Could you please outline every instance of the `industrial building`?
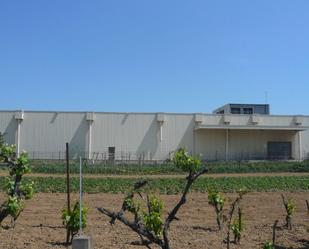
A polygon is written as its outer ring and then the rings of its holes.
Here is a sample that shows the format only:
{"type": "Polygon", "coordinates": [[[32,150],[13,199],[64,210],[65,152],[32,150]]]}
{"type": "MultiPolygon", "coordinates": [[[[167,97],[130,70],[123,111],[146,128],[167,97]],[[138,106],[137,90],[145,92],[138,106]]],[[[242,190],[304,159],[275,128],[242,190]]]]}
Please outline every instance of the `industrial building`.
{"type": "Polygon", "coordinates": [[[73,158],[81,155],[93,160],[111,160],[132,161],[136,160],[155,161],[163,161],[169,159],[174,151],[181,147],[185,147],[188,151],[204,160],[212,161],[217,160],[263,160],[267,159],[302,160],[309,158],[309,116],[297,115],[270,115],[269,105],[242,104],[229,104],[215,110],[212,114],[196,113],[130,113],[39,111],[0,111],[0,132],[5,134],[6,141],[11,144],[15,143],[18,151],[26,150],[31,158],[38,159],[59,159],[64,157],[65,142],[70,142],[70,154],[73,158]]]}

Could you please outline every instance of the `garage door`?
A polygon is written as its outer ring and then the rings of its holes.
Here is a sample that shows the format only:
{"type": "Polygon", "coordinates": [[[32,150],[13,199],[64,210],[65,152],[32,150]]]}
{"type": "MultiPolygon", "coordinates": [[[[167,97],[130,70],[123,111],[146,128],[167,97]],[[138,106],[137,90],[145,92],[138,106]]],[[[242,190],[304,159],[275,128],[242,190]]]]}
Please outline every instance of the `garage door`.
{"type": "Polygon", "coordinates": [[[268,142],[267,148],[268,158],[268,159],[275,160],[287,160],[292,158],[292,147],[291,142],[268,142]]]}

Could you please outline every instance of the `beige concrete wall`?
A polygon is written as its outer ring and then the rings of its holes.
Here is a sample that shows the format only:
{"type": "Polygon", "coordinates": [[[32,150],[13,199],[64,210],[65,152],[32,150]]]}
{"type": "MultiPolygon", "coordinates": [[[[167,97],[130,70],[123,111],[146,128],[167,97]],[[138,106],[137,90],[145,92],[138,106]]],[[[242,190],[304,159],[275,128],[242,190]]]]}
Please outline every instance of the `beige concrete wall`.
{"type": "MultiPolygon", "coordinates": [[[[309,129],[306,130],[301,132],[301,144],[302,148],[301,153],[303,158],[305,158],[309,159],[309,129]]],[[[309,127],[309,116],[306,116],[304,119],[304,126],[305,126],[309,127]]]]}
{"type": "Polygon", "coordinates": [[[212,129],[210,130],[197,130],[195,135],[196,147],[196,154],[201,158],[205,160],[224,160],[225,158],[226,133],[226,131],[224,130],[218,130],[212,129]]]}
{"type": "Polygon", "coordinates": [[[40,113],[34,112],[25,112],[24,119],[21,123],[21,131],[20,146],[21,150],[25,150],[31,153],[36,153],[35,157],[47,158],[52,157],[51,153],[55,153],[53,156],[58,157],[57,152],[61,151],[65,151],[65,143],[70,142],[70,150],[72,153],[71,157],[78,154],[76,153],[85,151],[85,136],[88,129],[87,123],[85,121],[85,113],[41,112],[40,113]]]}
{"type": "MultiPolygon", "coordinates": [[[[166,160],[169,156],[169,152],[173,151],[180,147],[186,147],[191,153],[200,154],[207,160],[225,159],[225,151],[226,137],[225,130],[195,130],[196,125],[224,125],[222,115],[200,114],[199,123],[195,123],[195,114],[164,114],[164,121],[162,125],[162,142],[160,138],[160,124],[157,119],[157,113],[94,113],[95,118],[92,124],[91,147],[91,152],[107,152],[109,146],[115,146],[118,156],[123,152],[130,152],[134,155],[144,153],[145,159],[158,160],[166,160]]],[[[86,112],[36,112],[26,111],[21,123],[20,140],[20,150],[34,151],[42,154],[42,158],[51,157],[51,152],[64,151],[66,142],[70,143],[70,148],[74,155],[80,152],[89,152],[89,121],[86,121],[86,112]]],[[[301,154],[303,158],[309,157],[309,130],[301,131],[301,139],[292,131],[281,132],[275,131],[234,131],[229,131],[229,159],[238,159],[248,154],[265,155],[265,144],[269,141],[292,141],[293,157],[297,158],[301,154]]],[[[10,143],[16,143],[17,121],[14,116],[15,111],[0,111],[0,132],[6,132],[6,140],[10,143]]],[[[259,115],[259,126],[282,126],[295,127],[295,116],[275,116],[259,115]]],[[[226,126],[241,125],[253,126],[250,115],[231,115],[231,123],[226,126]]],[[[302,126],[309,127],[309,116],[304,116],[302,126]]]]}
{"type": "Polygon", "coordinates": [[[115,147],[117,155],[123,153],[128,156],[126,153],[132,153],[131,158],[143,153],[145,155],[145,159],[156,160],[163,160],[168,158],[170,152],[180,147],[186,147],[191,150],[193,146],[193,130],[194,124],[192,115],[171,115],[165,114],[165,120],[162,125],[162,140],[161,142],[160,128],[160,124],[157,120],[156,114],[139,114],[133,113],[129,114],[121,113],[110,114],[100,113],[95,113],[95,121],[93,122],[92,145],[92,152],[98,152],[107,151],[109,147],[115,147]]]}

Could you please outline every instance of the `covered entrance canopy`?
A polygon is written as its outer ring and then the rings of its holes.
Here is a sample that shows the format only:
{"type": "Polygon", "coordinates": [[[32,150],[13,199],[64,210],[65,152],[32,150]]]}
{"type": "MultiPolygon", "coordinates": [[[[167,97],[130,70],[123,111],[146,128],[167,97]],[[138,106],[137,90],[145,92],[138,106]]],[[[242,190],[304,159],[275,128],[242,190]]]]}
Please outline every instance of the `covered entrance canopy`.
{"type": "MultiPolygon", "coordinates": [[[[302,156],[301,145],[301,131],[307,130],[307,127],[297,126],[280,126],[246,125],[239,125],[219,124],[217,125],[197,125],[195,128],[196,152],[201,154],[206,153],[213,144],[220,148],[216,150],[216,154],[222,155],[212,160],[237,160],[260,159],[278,159],[282,160],[297,159],[301,160],[302,156]],[[215,140],[220,140],[220,146],[217,145],[219,143],[215,140]],[[219,134],[216,136],[210,135],[212,134],[219,134]],[[221,150],[221,154],[217,152],[221,150]]],[[[203,159],[208,160],[209,154],[203,159]]]]}

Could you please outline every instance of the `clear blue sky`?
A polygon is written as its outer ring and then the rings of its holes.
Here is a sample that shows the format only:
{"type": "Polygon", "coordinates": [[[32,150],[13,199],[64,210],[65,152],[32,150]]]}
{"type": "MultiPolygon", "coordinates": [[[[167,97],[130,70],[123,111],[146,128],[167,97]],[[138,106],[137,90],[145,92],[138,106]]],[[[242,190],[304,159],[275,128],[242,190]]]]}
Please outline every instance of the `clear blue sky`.
{"type": "Polygon", "coordinates": [[[19,1],[1,0],[0,5],[0,82],[1,89],[0,109],[96,111],[153,112],[210,112],[217,107],[229,102],[252,103],[264,103],[266,91],[272,114],[309,114],[309,0],[261,0],[257,1],[239,0],[157,0],[153,1],[141,0],[93,0],[89,1],[67,0],[35,0],[19,1]]]}

